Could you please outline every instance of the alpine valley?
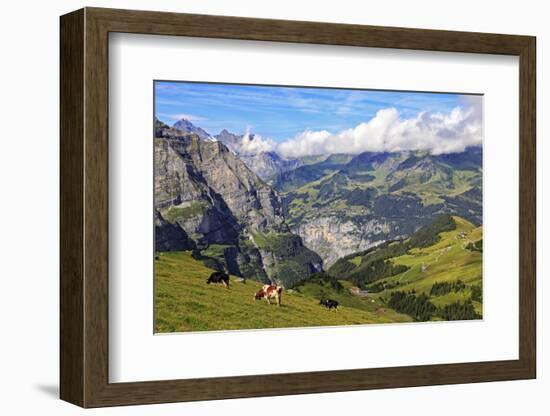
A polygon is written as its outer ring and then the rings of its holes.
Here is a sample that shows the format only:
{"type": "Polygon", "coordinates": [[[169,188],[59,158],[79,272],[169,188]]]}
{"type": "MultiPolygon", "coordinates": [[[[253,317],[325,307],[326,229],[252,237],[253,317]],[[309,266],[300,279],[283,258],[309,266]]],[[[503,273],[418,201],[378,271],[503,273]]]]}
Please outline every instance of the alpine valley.
{"type": "MultiPolygon", "coordinates": [[[[465,318],[472,319],[481,316],[482,188],[482,147],[472,146],[459,153],[435,154],[425,151],[369,152],[355,154],[331,154],[288,159],[273,151],[251,151],[254,134],[235,134],[225,129],[212,135],[184,118],[170,126],[156,118],[154,143],[155,241],[158,267],[163,270],[160,263],[182,261],[182,267],[223,271],[235,277],[248,281],[278,284],[295,291],[295,296],[310,296],[316,298],[330,294],[343,305],[359,303],[361,293],[378,293],[363,310],[372,314],[373,321],[380,321],[380,308],[391,311],[391,321],[465,318]],[[166,252],[188,252],[185,256],[166,252]]],[[[162,329],[162,319],[157,330],[176,330],[172,327],[162,329]]]]}

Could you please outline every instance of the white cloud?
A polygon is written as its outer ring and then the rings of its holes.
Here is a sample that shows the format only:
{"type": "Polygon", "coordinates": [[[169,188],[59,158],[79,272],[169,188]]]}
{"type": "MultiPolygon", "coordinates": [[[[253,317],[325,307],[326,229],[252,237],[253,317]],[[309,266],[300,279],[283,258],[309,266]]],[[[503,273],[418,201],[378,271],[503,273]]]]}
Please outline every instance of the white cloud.
{"type": "MultiPolygon", "coordinates": [[[[463,106],[456,107],[448,113],[430,112],[421,112],[414,118],[403,119],[395,108],[389,108],[378,111],[375,117],[350,129],[344,130],[336,134],[332,134],[327,131],[305,131],[291,139],[277,145],[276,149],[283,157],[292,158],[310,155],[318,155],[338,153],[350,153],[355,154],[367,151],[389,151],[424,150],[437,154],[461,152],[468,146],[481,144],[482,138],[481,100],[477,96],[463,99],[463,106]]],[[[274,142],[269,142],[272,147],[274,142]]]]}
{"type": "Polygon", "coordinates": [[[276,146],[275,142],[270,139],[265,139],[261,136],[256,134],[254,135],[250,133],[250,128],[247,128],[246,132],[243,136],[240,142],[239,149],[239,153],[250,155],[274,150],[275,146],[276,146]]]}
{"type": "Polygon", "coordinates": [[[330,153],[329,147],[330,148],[337,143],[333,140],[328,140],[332,137],[331,133],[325,130],[321,131],[316,131],[306,130],[291,139],[281,143],[277,146],[277,150],[283,157],[290,158],[316,154],[321,154],[330,153]]]}

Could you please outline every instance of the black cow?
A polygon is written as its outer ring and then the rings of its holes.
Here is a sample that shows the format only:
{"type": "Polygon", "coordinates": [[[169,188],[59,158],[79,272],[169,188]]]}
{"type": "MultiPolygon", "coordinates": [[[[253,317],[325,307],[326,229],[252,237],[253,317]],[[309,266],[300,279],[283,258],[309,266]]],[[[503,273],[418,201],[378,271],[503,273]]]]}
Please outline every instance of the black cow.
{"type": "Polygon", "coordinates": [[[334,300],[330,299],[321,299],[319,303],[320,305],[324,305],[326,308],[330,310],[334,308],[337,312],[338,304],[338,302],[334,300]]]}
{"type": "Polygon", "coordinates": [[[213,272],[207,280],[206,282],[207,284],[214,283],[221,283],[227,288],[229,288],[229,279],[230,279],[229,275],[223,272],[215,271],[217,272],[213,272]]]}

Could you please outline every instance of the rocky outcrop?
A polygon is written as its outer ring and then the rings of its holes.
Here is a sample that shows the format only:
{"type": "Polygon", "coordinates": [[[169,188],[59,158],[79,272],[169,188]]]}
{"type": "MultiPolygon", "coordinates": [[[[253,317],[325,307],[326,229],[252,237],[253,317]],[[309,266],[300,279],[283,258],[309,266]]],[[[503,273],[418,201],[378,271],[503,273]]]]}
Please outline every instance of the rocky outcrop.
{"type": "Polygon", "coordinates": [[[289,160],[281,158],[276,152],[268,151],[270,152],[262,152],[251,154],[241,154],[240,157],[247,166],[261,178],[266,181],[270,181],[273,180],[283,173],[295,169],[301,165],[301,162],[293,159],[289,160]]]}
{"type": "MultiPolygon", "coordinates": [[[[232,153],[221,142],[206,142],[192,135],[174,139],[155,139],[155,205],[168,218],[174,218],[192,234],[202,234],[206,241],[220,229],[234,228],[237,232],[245,226],[254,230],[272,229],[279,231],[288,231],[282,215],[282,202],[277,193],[254,174],[232,153]]],[[[220,239],[227,241],[228,235],[220,239]]],[[[218,237],[213,242],[220,242],[218,237]]]]}
{"type": "Polygon", "coordinates": [[[159,212],[155,210],[155,218],[154,222],[155,226],[155,247],[156,251],[172,251],[191,250],[195,248],[195,244],[188,236],[184,229],[174,224],[170,224],[164,220],[159,212]]]}
{"type": "Polygon", "coordinates": [[[340,258],[349,254],[367,249],[378,244],[382,241],[398,237],[400,233],[399,229],[394,222],[371,218],[363,221],[354,221],[350,219],[343,219],[336,216],[322,216],[309,220],[305,220],[291,231],[301,236],[306,246],[312,249],[322,257],[325,270],[340,258]]]}
{"type": "Polygon", "coordinates": [[[268,273],[271,282],[287,287],[291,287],[299,283],[312,273],[323,271],[323,261],[319,255],[305,246],[300,236],[290,233],[269,233],[265,234],[255,233],[251,235],[251,240],[258,249],[262,257],[264,268],[268,273]]]}
{"type": "MultiPolygon", "coordinates": [[[[320,258],[312,258],[292,256],[274,257],[274,251],[265,248],[259,249],[249,236],[254,233],[258,235],[271,234],[286,236],[292,235],[284,219],[282,202],[277,192],[262,180],[220,141],[206,141],[193,134],[169,135],[163,134],[155,139],[155,207],[159,214],[159,225],[171,232],[170,237],[175,236],[173,228],[167,228],[167,224],[181,228],[214,268],[220,266],[231,273],[268,281],[276,267],[264,267],[264,259],[274,260],[277,266],[288,260],[299,264],[300,269],[306,272],[303,277],[320,268],[318,264],[313,265],[312,260],[317,263],[322,262],[320,258]]],[[[167,244],[157,245],[157,250],[165,250],[167,244]]],[[[300,237],[294,236],[303,245],[300,237]]],[[[173,241],[168,247],[174,247],[173,241]]]]}

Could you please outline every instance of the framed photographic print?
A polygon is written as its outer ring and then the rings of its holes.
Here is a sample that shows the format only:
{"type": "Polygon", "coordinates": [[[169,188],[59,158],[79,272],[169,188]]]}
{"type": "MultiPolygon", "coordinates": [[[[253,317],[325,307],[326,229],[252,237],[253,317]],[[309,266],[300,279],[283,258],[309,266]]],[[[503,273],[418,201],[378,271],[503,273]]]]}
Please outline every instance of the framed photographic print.
{"type": "Polygon", "coordinates": [[[154,403],[522,379],[536,377],[535,288],[535,37],[89,8],[61,16],[61,398],[84,407],[154,403]]]}

